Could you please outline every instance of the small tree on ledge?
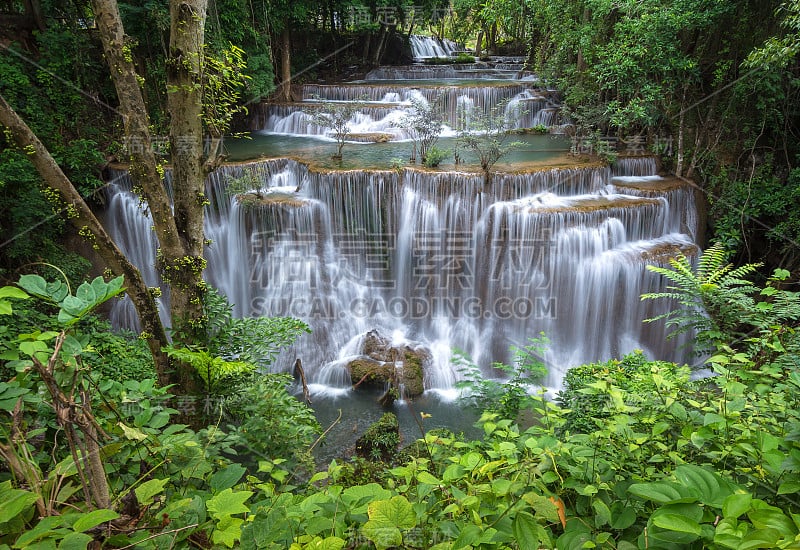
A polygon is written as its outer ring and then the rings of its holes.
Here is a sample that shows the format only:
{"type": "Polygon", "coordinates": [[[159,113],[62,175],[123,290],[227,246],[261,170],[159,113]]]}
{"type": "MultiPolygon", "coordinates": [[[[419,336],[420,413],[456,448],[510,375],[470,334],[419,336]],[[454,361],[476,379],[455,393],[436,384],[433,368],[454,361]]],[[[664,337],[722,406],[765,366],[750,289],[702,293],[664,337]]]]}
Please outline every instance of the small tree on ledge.
{"type": "Polygon", "coordinates": [[[409,131],[414,145],[410,160],[416,163],[416,155],[419,151],[423,164],[427,162],[428,153],[436,143],[443,130],[443,123],[439,97],[429,103],[420,97],[411,98],[411,109],[400,119],[399,126],[409,131]]]}
{"type": "Polygon", "coordinates": [[[517,141],[509,141],[511,137],[510,130],[514,128],[516,122],[525,112],[518,107],[509,107],[509,101],[502,101],[484,111],[480,110],[464,111],[459,112],[461,130],[457,139],[457,146],[472,151],[477,157],[485,176],[485,185],[490,183],[491,169],[501,158],[522,144],[517,141]]]}
{"type": "Polygon", "coordinates": [[[336,103],[338,102],[325,102],[325,104],[317,107],[311,115],[311,123],[320,127],[328,129],[337,143],[337,151],[332,158],[342,160],[342,151],[346,140],[351,131],[350,125],[350,121],[355,113],[358,112],[360,105],[356,102],[336,103]]]}

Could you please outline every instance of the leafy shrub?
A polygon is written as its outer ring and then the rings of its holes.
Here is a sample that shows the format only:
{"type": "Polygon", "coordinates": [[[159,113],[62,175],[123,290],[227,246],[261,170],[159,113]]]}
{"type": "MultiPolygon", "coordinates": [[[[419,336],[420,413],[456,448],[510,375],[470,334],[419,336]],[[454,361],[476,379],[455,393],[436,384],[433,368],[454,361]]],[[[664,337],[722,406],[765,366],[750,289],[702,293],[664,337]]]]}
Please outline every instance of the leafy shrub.
{"type": "Polygon", "coordinates": [[[531,387],[541,383],[547,375],[547,370],[541,357],[548,343],[547,339],[543,334],[538,338],[530,339],[531,343],[521,348],[513,347],[514,361],[512,365],[495,362],[491,366],[508,376],[507,380],[496,380],[486,377],[478,366],[471,362],[463,354],[455,353],[454,360],[457,369],[461,371],[464,379],[456,383],[456,387],[462,390],[460,400],[463,404],[475,407],[479,410],[498,414],[501,418],[516,419],[519,413],[528,403],[531,387]]]}
{"type": "Polygon", "coordinates": [[[363,435],[359,437],[356,443],[356,452],[360,457],[376,461],[390,462],[398,447],[400,442],[399,425],[397,417],[392,413],[385,413],[378,421],[369,426],[363,435]]]}
{"type": "Polygon", "coordinates": [[[657,389],[655,378],[668,379],[680,386],[685,386],[689,378],[689,369],[665,361],[649,361],[640,349],[625,356],[621,360],[613,359],[606,362],[588,364],[568,369],[563,381],[563,388],[557,395],[556,402],[567,411],[564,416],[566,423],[563,429],[565,433],[589,433],[597,429],[598,425],[613,414],[614,410],[609,401],[612,397],[610,392],[589,392],[587,388],[617,389],[619,398],[626,396],[637,402],[641,400],[648,400],[657,389]]]}
{"type": "Polygon", "coordinates": [[[437,167],[446,157],[447,155],[446,151],[443,150],[434,146],[427,151],[424,161],[424,164],[426,167],[433,168],[437,167]]]}
{"type": "Polygon", "coordinates": [[[280,459],[288,462],[287,467],[300,465],[310,469],[313,465],[313,460],[310,454],[310,446],[322,430],[312,410],[287,391],[293,381],[289,374],[254,374],[237,393],[228,397],[225,404],[225,410],[235,421],[230,427],[231,434],[235,439],[234,444],[239,453],[259,460],[268,459],[280,459]]]}

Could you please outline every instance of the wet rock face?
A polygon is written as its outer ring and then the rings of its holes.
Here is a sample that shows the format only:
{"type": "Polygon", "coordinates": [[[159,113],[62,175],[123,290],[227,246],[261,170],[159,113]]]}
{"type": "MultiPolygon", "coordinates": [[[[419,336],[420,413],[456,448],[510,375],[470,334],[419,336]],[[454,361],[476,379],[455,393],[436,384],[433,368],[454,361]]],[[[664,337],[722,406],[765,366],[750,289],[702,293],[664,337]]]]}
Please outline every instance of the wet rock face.
{"type": "Polygon", "coordinates": [[[406,397],[413,397],[421,394],[424,390],[424,369],[432,360],[432,356],[427,349],[420,347],[415,348],[408,345],[394,347],[388,338],[373,330],[365,335],[362,347],[363,357],[351,361],[348,366],[350,372],[353,385],[364,385],[382,389],[389,385],[396,387],[402,384],[406,397]],[[402,370],[395,368],[398,361],[402,362],[402,370]]]}

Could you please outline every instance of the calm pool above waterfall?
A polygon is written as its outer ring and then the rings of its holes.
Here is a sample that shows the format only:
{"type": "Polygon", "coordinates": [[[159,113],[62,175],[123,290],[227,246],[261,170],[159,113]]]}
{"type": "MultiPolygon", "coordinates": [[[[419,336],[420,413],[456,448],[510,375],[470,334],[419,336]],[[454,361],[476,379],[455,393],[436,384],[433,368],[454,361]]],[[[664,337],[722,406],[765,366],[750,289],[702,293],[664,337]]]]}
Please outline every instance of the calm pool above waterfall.
{"type": "MultiPolygon", "coordinates": [[[[641,293],[663,291],[663,282],[644,267],[678,251],[693,254],[699,225],[692,188],[680,181],[659,177],[652,157],[624,158],[611,167],[569,156],[569,141],[561,135],[524,133],[511,138],[522,144],[498,163],[489,185],[466,152],[458,166],[450,156],[435,170],[408,163],[412,143],[395,122],[412,100],[441,101],[446,127],[438,147],[451,152],[464,114],[504,100],[525,104],[527,112],[517,127],[546,126],[555,132],[562,124],[555,91],[539,89],[535,78],[521,70],[520,60],[508,60],[450,69],[420,65],[382,69],[364,81],[338,86],[306,85],[303,102],[251,108],[251,139],[225,140],[231,162],[208,177],[207,280],[230,298],[237,315],[292,315],[308,322],[313,332],[297,341],[269,368],[285,372],[301,357],[313,394],[339,403],[353,394],[350,365],[367,354],[367,334],[374,330],[392,350],[413,349],[421,357],[426,400],[450,401],[456,396],[455,383],[463,377],[451,360],[457,348],[486,370],[493,361],[513,361],[511,350],[544,333],[551,342],[544,358],[550,373],[545,385],[557,389],[568,366],[619,356],[641,348],[652,358],[681,361],[689,357],[682,341],[667,340],[664,324],[641,322],[664,312],[669,304],[640,301],[641,293]],[[350,122],[360,135],[389,135],[380,143],[346,143],[342,162],[330,159],[337,146],[324,129],[310,125],[308,112],[321,101],[357,101],[363,105],[350,122]],[[228,192],[231,182],[246,183],[245,195],[228,192]],[[476,78],[481,71],[489,71],[489,79],[476,78]],[[418,80],[429,72],[435,80],[418,80]]],[[[156,242],[126,174],[119,173],[111,189],[105,221],[127,255],[142,269],[148,285],[160,285],[155,266],[156,242]]],[[[137,321],[128,300],[115,303],[112,319],[117,326],[136,328],[137,321]]]]}

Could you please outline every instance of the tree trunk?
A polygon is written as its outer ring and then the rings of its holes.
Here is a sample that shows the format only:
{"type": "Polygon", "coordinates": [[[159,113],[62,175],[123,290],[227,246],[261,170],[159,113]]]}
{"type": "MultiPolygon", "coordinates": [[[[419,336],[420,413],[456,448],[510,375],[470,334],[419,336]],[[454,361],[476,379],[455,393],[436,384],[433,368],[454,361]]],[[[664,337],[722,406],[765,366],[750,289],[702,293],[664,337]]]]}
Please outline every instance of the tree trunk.
{"type": "Polygon", "coordinates": [[[366,35],[364,42],[364,47],[362,55],[362,62],[366,63],[369,58],[369,54],[371,46],[372,36],[372,32],[368,31],[367,30],[366,35]]]}
{"type": "Polygon", "coordinates": [[[677,141],[676,162],[675,175],[679,177],[683,177],[684,153],[684,143],[685,121],[685,112],[686,94],[687,90],[685,85],[684,87],[681,104],[681,110],[679,114],[678,133],[677,141]]]}
{"type": "MultiPolygon", "coordinates": [[[[130,153],[130,172],[140,185],[149,208],[160,249],[159,268],[171,291],[171,316],[173,329],[189,329],[189,334],[175,333],[179,337],[190,337],[202,324],[202,304],[200,298],[204,288],[202,272],[205,265],[202,257],[204,237],[202,220],[204,204],[202,159],[202,83],[200,79],[207,0],[172,0],[170,4],[172,22],[167,73],[171,124],[170,137],[174,170],[173,184],[175,207],[174,215],[169,195],[163,185],[152,147],[147,110],[130,53],[131,45],[124,32],[116,0],[91,0],[105,55],[118,96],[127,142],[134,145],[130,153]]],[[[200,387],[189,365],[176,365],[169,378],[181,393],[197,393],[200,387]]]]}
{"type": "Polygon", "coordinates": [[[376,67],[379,66],[382,55],[384,50],[388,35],[388,26],[381,24],[378,43],[373,55],[372,62],[372,66],[376,67]]]}
{"type": "Polygon", "coordinates": [[[19,147],[28,152],[28,158],[32,162],[47,186],[56,191],[67,208],[69,220],[82,236],[90,240],[92,245],[106,264],[115,274],[124,276],[128,294],[137,310],[143,334],[146,338],[153,357],[159,381],[163,386],[171,382],[168,376],[169,366],[168,356],[160,350],[169,343],[159,317],[157,306],[138,269],[126,258],[113,241],[75,188],[40,141],[0,95],[0,123],[10,131],[19,147]]]}
{"type": "Polygon", "coordinates": [[[484,33],[482,28],[478,33],[476,41],[475,55],[478,59],[482,57],[482,44],[484,33]]]}
{"type": "Polygon", "coordinates": [[[291,83],[292,79],[291,66],[291,37],[290,30],[287,25],[283,30],[280,37],[281,47],[281,83],[280,100],[286,102],[291,102],[291,83]]]}
{"type": "Polygon", "coordinates": [[[168,89],[177,90],[168,95],[168,107],[170,114],[170,137],[173,172],[172,188],[174,208],[174,219],[178,240],[175,246],[167,247],[162,242],[163,276],[170,286],[171,314],[173,326],[186,334],[177,334],[177,340],[195,341],[204,334],[202,323],[197,324],[203,317],[202,299],[205,289],[202,274],[205,264],[203,256],[204,240],[205,173],[203,165],[203,104],[202,81],[204,30],[207,0],[173,0],[170,4],[171,19],[170,54],[166,63],[168,89]]]}

